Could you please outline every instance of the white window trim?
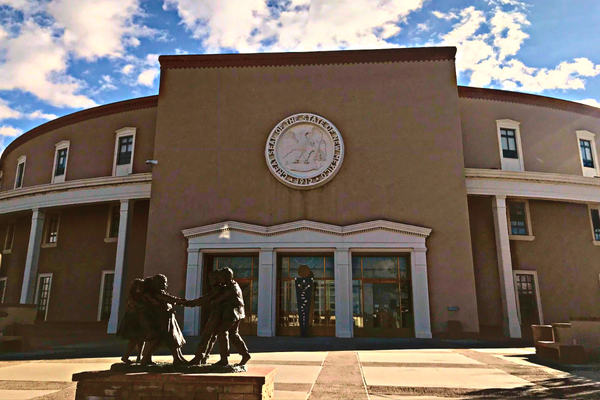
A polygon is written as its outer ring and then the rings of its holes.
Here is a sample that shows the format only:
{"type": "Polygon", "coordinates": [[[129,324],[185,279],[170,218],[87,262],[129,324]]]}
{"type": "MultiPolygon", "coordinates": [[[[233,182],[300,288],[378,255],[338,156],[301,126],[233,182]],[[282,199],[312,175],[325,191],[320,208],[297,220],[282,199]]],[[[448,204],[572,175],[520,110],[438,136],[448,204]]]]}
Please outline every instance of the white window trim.
{"type": "Polygon", "coordinates": [[[45,225],[42,245],[40,246],[43,248],[50,248],[57,247],[59,231],[60,231],[61,213],[59,212],[47,212],[45,219],[45,225]],[[56,214],[58,216],[57,233],[56,242],[52,243],[48,243],[48,239],[51,221],[51,216],[56,214]]]}
{"type": "Polygon", "coordinates": [[[598,161],[597,150],[595,140],[595,134],[586,130],[576,130],[577,142],[577,148],[580,160],[580,164],[582,169],[582,175],[588,177],[595,177],[600,176],[600,166],[598,165],[598,161]],[[593,160],[594,164],[594,168],[584,167],[580,144],[580,140],[587,140],[591,142],[593,160]]]}
{"type": "Polygon", "coordinates": [[[507,159],[503,157],[502,145],[501,136],[501,129],[511,129],[515,130],[516,141],[518,156],[519,167],[519,171],[525,171],[524,166],[524,157],[522,149],[520,130],[520,122],[508,119],[500,119],[496,120],[497,128],[497,134],[498,140],[499,152],[501,163],[501,170],[513,170],[508,167],[509,160],[514,160],[512,159],[507,159]]]}
{"type": "Polygon", "coordinates": [[[15,176],[14,189],[22,188],[23,186],[25,174],[26,164],[26,156],[24,155],[18,158],[17,162],[17,166],[15,176]],[[19,170],[19,166],[22,162],[24,164],[22,177],[21,180],[21,186],[17,187],[18,176],[19,170]]]}
{"type": "Polygon", "coordinates": [[[588,217],[590,222],[590,226],[592,235],[592,243],[597,246],[600,246],[600,241],[595,241],[595,236],[593,222],[591,214],[591,210],[595,209],[599,211],[600,214],[600,204],[588,204],[588,217]]]}
{"type": "Polygon", "coordinates": [[[8,224],[6,232],[5,239],[4,247],[2,253],[3,254],[11,254],[13,245],[14,245],[14,238],[16,230],[16,222],[11,220],[8,224]],[[14,224],[15,225],[15,229],[13,229],[13,234],[11,239],[10,237],[11,243],[10,248],[6,248],[9,241],[8,233],[10,232],[10,226],[14,224]]]}
{"type": "Polygon", "coordinates": [[[114,276],[115,271],[113,270],[102,270],[101,281],[98,308],[97,317],[97,321],[101,321],[102,305],[103,301],[103,297],[105,282],[105,278],[107,274],[113,274],[114,276]]]}
{"type": "Polygon", "coordinates": [[[530,210],[529,201],[526,199],[506,198],[507,203],[506,208],[507,218],[509,233],[509,240],[526,241],[533,241],[535,238],[532,227],[530,210]],[[509,205],[510,202],[521,202],[525,203],[525,208],[527,228],[527,235],[514,235],[510,234],[511,230],[510,210],[509,205]]]}
{"type": "Polygon", "coordinates": [[[42,277],[50,277],[50,282],[48,294],[48,301],[46,307],[45,315],[44,317],[44,321],[46,321],[49,308],[50,298],[51,294],[52,282],[53,273],[42,273],[38,275],[36,288],[35,297],[35,304],[38,305],[39,297],[39,293],[40,281],[42,277]]]}
{"type": "Polygon", "coordinates": [[[5,282],[4,287],[4,289],[2,293],[0,293],[0,303],[4,303],[5,293],[6,295],[7,281],[7,277],[0,277],[0,282],[4,281],[5,282]]]}
{"type": "Polygon", "coordinates": [[[104,242],[109,243],[117,242],[118,240],[118,236],[116,237],[110,237],[111,224],[112,220],[112,216],[115,208],[119,208],[120,210],[120,203],[115,203],[117,204],[112,204],[109,206],[109,210],[107,223],[106,234],[104,240],[104,242]]]}
{"type": "Polygon", "coordinates": [[[71,142],[67,140],[63,140],[55,144],[55,153],[52,171],[52,183],[61,183],[65,181],[67,172],[68,162],[70,143],[71,142]],[[64,174],[59,176],[55,176],[58,158],[58,152],[63,149],[67,149],[67,153],[65,161],[65,169],[64,174]]]}
{"type": "Polygon", "coordinates": [[[133,127],[126,127],[116,131],[115,145],[113,159],[113,165],[112,176],[123,176],[130,175],[134,172],[132,171],[133,165],[135,152],[136,134],[137,128],[133,127]],[[125,136],[129,136],[133,135],[131,160],[130,164],[117,166],[117,160],[119,148],[119,142],[120,138],[125,136]],[[119,172],[117,167],[121,168],[126,169],[127,173],[118,175],[118,171],[119,172]]]}
{"type": "Polygon", "coordinates": [[[518,293],[517,282],[517,274],[524,275],[532,275],[534,278],[534,282],[535,288],[538,313],[539,324],[543,326],[544,322],[541,299],[539,287],[539,281],[537,271],[521,270],[513,270],[513,281],[515,289],[515,295],[517,304],[517,308],[519,323],[521,323],[520,306],[518,293]]]}

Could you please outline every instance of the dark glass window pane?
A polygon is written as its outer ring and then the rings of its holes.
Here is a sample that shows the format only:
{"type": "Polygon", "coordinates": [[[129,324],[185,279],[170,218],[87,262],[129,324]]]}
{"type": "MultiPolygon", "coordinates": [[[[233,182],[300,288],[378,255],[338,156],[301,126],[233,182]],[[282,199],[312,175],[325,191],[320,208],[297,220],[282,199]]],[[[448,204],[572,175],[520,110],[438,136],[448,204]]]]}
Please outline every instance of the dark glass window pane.
{"type": "Polygon", "coordinates": [[[2,279],[1,281],[0,279],[0,303],[3,303],[6,289],[6,285],[7,281],[6,279],[2,279]]]}
{"type": "Polygon", "coordinates": [[[600,215],[598,210],[596,209],[592,209],[591,212],[594,234],[594,240],[596,241],[600,241],[600,215]]]}
{"type": "Polygon", "coordinates": [[[23,176],[25,163],[19,163],[18,166],[16,181],[16,188],[18,188],[22,187],[23,180],[23,176]]]}
{"type": "Polygon", "coordinates": [[[45,321],[49,298],[50,287],[51,281],[51,276],[46,276],[39,279],[38,294],[37,298],[38,300],[38,306],[37,319],[40,320],[45,321]]]}
{"type": "Polygon", "coordinates": [[[398,279],[398,257],[362,257],[363,278],[379,278],[398,279]]]}
{"type": "Polygon", "coordinates": [[[47,238],[46,242],[49,243],[55,243],[57,242],[57,238],[59,221],[59,214],[53,214],[52,216],[51,214],[49,221],[47,238]]]}
{"type": "Polygon", "coordinates": [[[249,278],[253,278],[253,267],[258,267],[255,265],[253,265],[253,257],[233,256],[227,256],[225,257],[215,257],[213,267],[217,269],[228,267],[234,272],[234,279],[249,278]]]}
{"type": "Polygon", "coordinates": [[[55,176],[59,176],[64,175],[66,166],[67,150],[68,149],[59,149],[57,153],[57,159],[56,163],[55,176]]]}
{"type": "Polygon", "coordinates": [[[509,205],[509,211],[511,226],[511,235],[528,235],[527,229],[526,218],[526,204],[523,202],[512,202],[512,201],[508,203],[509,205]]]}
{"type": "Polygon", "coordinates": [[[580,140],[580,146],[582,159],[584,167],[594,168],[594,162],[592,154],[591,142],[587,140],[580,140]]]}
{"type": "Polygon", "coordinates": [[[104,277],[103,296],[102,300],[101,319],[103,321],[108,321],[110,317],[111,310],[112,304],[112,299],[114,283],[114,274],[105,274],[104,277]]]}
{"type": "Polygon", "coordinates": [[[5,250],[11,250],[13,245],[14,240],[15,228],[16,224],[11,222],[8,226],[7,234],[5,244],[5,250]]]}
{"type": "Polygon", "coordinates": [[[125,165],[131,163],[131,158],[133,147],[133,136],[127,136],[119,138],[118,154],[117,161],[117,165],[125,165]]]}
{"type": "Polygon", "coordinates": [[[115,206],[111,208],[112,212],[109,233],[109,237],[112,238],[118,237],[120,218],[120,208],[119,206],[115,206]]]}
{"type": "Polygon", "coordinates": [[[516,141],[516,131],[512,129],[501,129],[501,142],[503,154],[503,157],[506,158],[518,159],[518,155],[516,141]]]}
{"type": "Polygon", "coordinates": [[[362,277],[361,266],[361,257],[352,257],[352,275],[353,279],[358,279],[362,277]]]}

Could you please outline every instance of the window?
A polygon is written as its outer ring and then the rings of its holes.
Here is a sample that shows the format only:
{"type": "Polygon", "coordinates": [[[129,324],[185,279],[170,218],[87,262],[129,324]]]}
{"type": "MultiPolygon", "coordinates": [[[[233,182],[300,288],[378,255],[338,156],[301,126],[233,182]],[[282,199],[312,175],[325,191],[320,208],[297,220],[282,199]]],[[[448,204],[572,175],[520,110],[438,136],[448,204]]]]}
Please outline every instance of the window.
{"type": "Polygon", "coordinates": [[[133,146],[133,136],[128,136],[119,138],[119,148],[117,158],[117,165],[122,165],[131,163],[132,150],[133,146]]]}
{"type": "Polygon", "coordinates": [[[530,214],[529,211],[529,204],[527,200],[509,200],[507,202],[509,229],[509,233],[510,239],[517,240],[533,240],[534,238],[532,235],[530,214]]]}
{"type": "MultiPolygon", "coordinates": [[[[234,274],[234,279],[239,285],[242,291],[245,308],[245,316],[240,325],[240,333],[243,335],[257,335],[258,299],[258,257],[252,256],[211,256],[207,258],[207,274],[213,270],[226,267],[231,268],[234,274]]],[[[203,293],[208,293],[209,288],[208,279],[208,275],[205,275],[206,283],[203,289],[203,293]]]]}
{"type": "Polygon", "coordinates": [[[46,227],[46,231],[44,245],[46,247],[51,247],[56,246],[60,219],[60,214],[56,213],[50,214],[47,218],[46,227]]]}
{"type": "Polygon", "coordinates": [[[400,256],[352,256],[353,299],[353,315],[355,336],[381,336],[412,337],[414,333],[414,318],[412,302],[412,289],[409,256],[404,255],[400,256]]]}
{"type": "Polygon", "coordinates": [[[7,231],[5,239],[4,252],[2,253],[7,254],[11,253],[14,241],[14,239],[16,224],[15,222],[12,222],[8,224],[7,231]]]}
{"type": "Polygon", "coordinates": [[[593,238],[593,243],[597,245],[600,245],[600,213],[598,208],[598,204],[593,206],[589,206],[591,221],[592,232],[593,238]]]}
{"type": "Polygon", "coordinates": [[[61,141],[55,145],[56,147],[54,166],[53,174],[52,183],[60,183],[65,181],[67,165],[69,147],[70,141],[61,141]]]}
{"type": "Polygon", "coordinates": [[[499,147],[501,163],[501,169],[509,171],[524,171],[523,154],[521,143],[520,130],[520,124],[519,122],[507,119],[496,120],[499,147]]]}
{"type": "Polygon", "coordinates": [[[116,137],[113,170],[113,176],[124,176],[132,174],[132,168],[134,156],[136,128],[132,127],[127,127],[116,131],[116,137]]]}
{"type": "Polygon", "coordinates": [[[501,129],[501,140],[503,155],[504,158],[518,159],[518,155],[516,141],[516,131],[513,129],[501,129]]]}
{"type": "Polygon", "coordinates": [[[579,148],[579,152],[581,163],[583,176],[590,177],[595,177],[600,176],[600,172],[597,164],[597,153],[595,141],[595,134],[588,131],[579,130],[581,131],[576,131],[579,148]]]}
{"type": "Polygon", "coordinates": [[[99,310],[98,321],[108,321],[110,317],[112,305],[113,290],[114,284],[114,271],[102,271],[101,285],[99,306],[99,310]]]}
{"type": "Polygon", "coordinates": [[[277,336],[300,336],[300,316],[298,310],[298,302],[295,279],[300,277],[299,272],[300,267],[304,266],[308,267],[314,280],[312,294],[313,298],[309,324],[309,335],[318,336],[335,336],[335,293],[334,270],[334,257],[322,255],[309,256],[305,255],[298,256],[278,256],[277,271],[277,292],[278,298],[277,319],[277,336]]]}
{"type": "Polygon", "coordinates": [[[110,205],[109,212],[107,228],[107,232],[105,242],[115,242],[118,238],[120,218],[120,204],[110,205]]]}
{"type": "Polygon", "coordinates": [[[38,278],[35,303],[38,305],[37,320],[45,321],[47,317],[48,310],[49,304],[50,293],[52,278],[52,274],[39,274],[38,278]]]}
{"type": "Polygon", "coordinates": [[[0,303],[2,303],[4,302],[6,289],[7,283],[7,277],[0,277],[0,303]]]}
{"type": "Polygon", "coordinates": [[[26,162],[26,158],[25,156],[21,156],[18,160],[16,175],[14,188],[17,189],[22,187],[23,185],[24,174],[26,162]]]}

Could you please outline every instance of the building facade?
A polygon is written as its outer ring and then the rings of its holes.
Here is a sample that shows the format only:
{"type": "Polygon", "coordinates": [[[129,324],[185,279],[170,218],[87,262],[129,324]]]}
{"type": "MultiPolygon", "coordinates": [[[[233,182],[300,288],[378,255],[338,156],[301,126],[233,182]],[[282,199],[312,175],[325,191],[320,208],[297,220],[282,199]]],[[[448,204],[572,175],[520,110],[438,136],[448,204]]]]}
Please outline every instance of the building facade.
{"type": "MultiPolygon", "coordinates": [[[[108,332],[116,332],[130,281],[158,273],[167,275],[172,294],[194,299],[208,289],[206,275],[215,268],[231,266],[244,291],[247,315],[241,329],[245,335],[280,336],[301,334],[294,280],[301,265],[308,265],[314,277],[313,303],[310,314],[311,336],[443,337],[459,321],[463,337],[528,337],[531,323],[567,322],[569,318],[599,315],[600,185],[595,133],[600,132],[600,110],[581,104],[520,93],[457,86],[454,60],[456,48],[404,49],[305,53],[161,56],[160,94],[85,110],[46,123],[22,135],[7,147],[1,158],[0,233],[4,240],[0,270],[0,297],[4,302],[37,303],[39,321],[106,321],[108,332]]],[[[197,335],[203,324],[201,309],[189,308],[179,312],[186,335],[197,335]]]]}

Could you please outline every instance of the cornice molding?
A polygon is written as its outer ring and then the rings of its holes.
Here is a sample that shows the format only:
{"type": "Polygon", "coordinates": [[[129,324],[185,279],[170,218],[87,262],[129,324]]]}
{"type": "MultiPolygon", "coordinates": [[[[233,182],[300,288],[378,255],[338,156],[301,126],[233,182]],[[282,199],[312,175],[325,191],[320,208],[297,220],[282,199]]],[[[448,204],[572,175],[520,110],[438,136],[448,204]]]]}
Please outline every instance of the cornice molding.
{"type": "Polygon", "coordinates": [[[305,230],[330,234],[338,236],[344,236],[376,230],[384,230],[427,238],[432,230],[427,228],[380,220],[373,221],[345,226],[339,226],[304,220],[289,223],[271,226],[267,227],[259,225],[250,224],[234,221],[228,221],[195,228],[187,229],[182,231],[184,237],[189,239],[195,237],[203,236],[230,231],[235,231],[248,233],[261,236],[273,236],[296,231],[305,230]]]}
{"type": "Polygon", "coordinates": [[[600,179],[598,178],[562,174],[520,171],[509,171],[486,169],[481,169],[465,168],[465,177],[469,179],[486,179],[522,181],[539,183],[576,185],[581,186],[591,186],[600,188],[600,179]]]}
{"type": "Polygon", "coordinates": [[[554,109],[576,113],[591,116],[596,118],[600,118],[600,108],[598,108],[575,102],[548,97],[524,93],[492,89],[458,86],[458,93],[460,98],[464,98],[486,100],[523,104],[554,109]]]}
{"type": "Polygon", "coordinates": [[[158,106],[158,95],[133,99],[104,105],[69,114],[36,127],[20,136],[8,145],[0,159],[1,166],[7,154],[23,144],[45,133],[84,121],[115,114],[142,109],[150,108],[154,108],[158,106]]]}
{"type": "Polygon", "coordinates": [[[67,181],[62,183],[46,184],[27,187],[0,192],[0,202],[5,200],[14,199],[27,196],[38,195],[84,188],[91,188],[122,185],[132,184],[147,183],[152,181],[152,173],[142,173],[119,177],[114,176],[77,180],[67,181]]]}
{"type": "Polygon", "coordinates": [[[174,55],[160,56],[159,60],[162,69],[191,68],[220,68],[243,67],[290,66],[373,63],[393,62],[434,61],[455,60],[456,47],[425,47],[419,48],[383,49],[379,50],[352,50],[309,52],[267,53],[245,54],[182,55],[174,55]]]}

